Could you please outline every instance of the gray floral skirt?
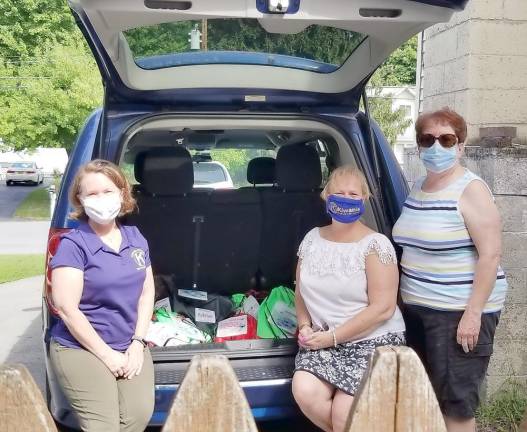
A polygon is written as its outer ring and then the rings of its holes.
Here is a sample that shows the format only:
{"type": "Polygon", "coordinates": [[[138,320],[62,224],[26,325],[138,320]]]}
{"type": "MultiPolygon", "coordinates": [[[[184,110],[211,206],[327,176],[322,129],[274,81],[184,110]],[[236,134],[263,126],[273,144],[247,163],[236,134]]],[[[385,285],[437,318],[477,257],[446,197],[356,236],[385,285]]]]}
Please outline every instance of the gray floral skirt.
{"type": "Polygon", "coordinates": [[[401,345],[406,345],[405,332],[399,333],[390,333],[371,339],[364,340],[357,342],[350,342],[319,350],[309,350],[300,348],[295,360],[295,371],[303,371],[308,372],[329,383],[338,389],[350,395],[355,395],[364,373],[367,369],[371,358],[374,352],[376,347],[390,345],[394,346],[401,345]]]}

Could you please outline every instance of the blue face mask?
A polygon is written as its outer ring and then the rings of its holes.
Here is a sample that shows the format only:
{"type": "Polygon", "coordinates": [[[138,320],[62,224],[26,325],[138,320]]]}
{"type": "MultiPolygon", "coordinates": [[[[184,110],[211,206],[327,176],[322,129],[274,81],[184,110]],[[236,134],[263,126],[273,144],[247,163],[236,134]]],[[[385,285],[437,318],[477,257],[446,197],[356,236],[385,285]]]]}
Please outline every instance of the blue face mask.
{"type": "Polygon", "coordinates": [[[333,195],[328,195],[326,202],[326,209],[328,214],[335,220],[342,223],[351,223],[357,221],[361,217],[364,212],[364,202],[360,199],[355,199],[333,195]]]}
{"type": "Polygon", "coordinates": [[[426,168],[430,171],[436,173],[441,173],[453,167],[457,161],[457,145],[450,148],[445,148],[436,140],[434,144],[429,148],[421,148],[419,155],[421,160],[426,168]]]}

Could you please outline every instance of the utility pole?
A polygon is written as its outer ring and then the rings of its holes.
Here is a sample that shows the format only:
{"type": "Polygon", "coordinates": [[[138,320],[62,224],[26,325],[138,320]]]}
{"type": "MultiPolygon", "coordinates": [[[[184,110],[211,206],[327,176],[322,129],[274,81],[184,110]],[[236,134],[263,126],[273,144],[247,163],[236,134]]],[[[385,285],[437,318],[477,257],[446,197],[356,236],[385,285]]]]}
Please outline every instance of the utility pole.
{"type": "Polygon", "coordinates": [[[207,51],[208,49],[208,40],[207,23],[207,19],[202,19],[201,28],[202,45],[202,49],[203,51],[207,51]]]}

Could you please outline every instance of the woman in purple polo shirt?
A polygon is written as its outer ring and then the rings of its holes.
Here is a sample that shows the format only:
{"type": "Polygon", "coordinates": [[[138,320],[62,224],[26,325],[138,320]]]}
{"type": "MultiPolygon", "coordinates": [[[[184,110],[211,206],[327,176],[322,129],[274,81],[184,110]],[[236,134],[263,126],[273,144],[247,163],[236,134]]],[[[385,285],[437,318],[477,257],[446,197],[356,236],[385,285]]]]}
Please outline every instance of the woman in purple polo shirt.
{"type": "Polygon", "coordinates": [[[57,252],[51,261],[52,273],[52,299],[60,318],[51,330],[51,362],[61,387],[79,416],[81,428],[85,431],[143,431],[152,415],[154,403],[154,375],[152,359],[144,341],[154,303],[154,286],[147,242],[136,227],[118,224],[115,219],[132,211],[135,205],[128,182],[119,168],[109,161],[95,160],[79,169],[70,191],[70,200],[75,209],[70,217],[81,220],[79,226],[63,236],[57,252]]]}

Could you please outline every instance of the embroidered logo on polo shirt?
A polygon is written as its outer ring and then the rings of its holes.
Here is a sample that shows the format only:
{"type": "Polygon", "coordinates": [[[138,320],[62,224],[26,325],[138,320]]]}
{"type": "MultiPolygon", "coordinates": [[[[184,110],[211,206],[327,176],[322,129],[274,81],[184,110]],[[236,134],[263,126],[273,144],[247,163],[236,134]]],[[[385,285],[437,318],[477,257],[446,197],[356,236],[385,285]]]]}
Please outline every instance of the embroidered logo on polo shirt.
{"type": "Polygon", "coordinates": [[[145,252],[141,249],[134,249],[131,253],[131,258],[133,259],[137,266],[137,270],[141,270],[146,268],[145,252]]]}

